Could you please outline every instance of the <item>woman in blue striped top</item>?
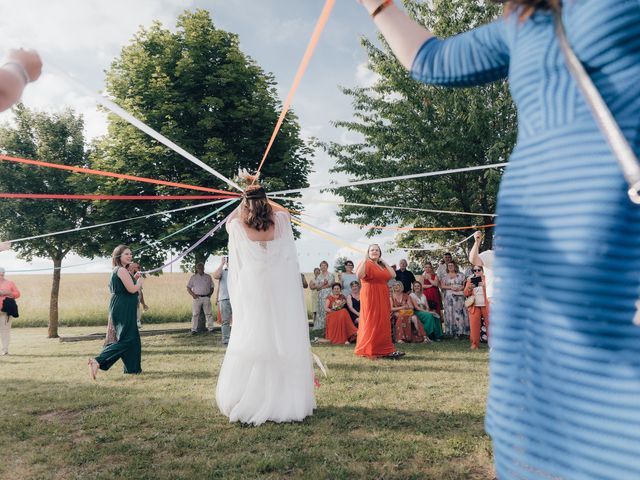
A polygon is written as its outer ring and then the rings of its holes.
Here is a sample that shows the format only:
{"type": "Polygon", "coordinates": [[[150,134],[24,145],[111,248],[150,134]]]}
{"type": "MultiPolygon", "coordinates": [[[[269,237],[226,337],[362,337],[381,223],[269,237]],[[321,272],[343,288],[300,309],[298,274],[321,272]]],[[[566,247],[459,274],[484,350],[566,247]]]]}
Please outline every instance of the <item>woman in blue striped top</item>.
{"type": "Polygon", "coordinates": [[[498,198],[496,239],[495,291],[492,303],[491,372],[486,424],[493,441],[498,478],[639,479],[640,471],[640,328],[632,323],[640,290],[640,208],[629,201],[622,173],[565,63],[555,34],[552,10],[561,8],[568,39],[637,155],[640,151],[640,0],[515,0],[508,3],[504,18],[448,39],[438,39],[387,0],[361,0],[399,59],[419,81],[438,85],[471,86],[508,77],[519,118],[519,136],[502,181],[498,198]]]}

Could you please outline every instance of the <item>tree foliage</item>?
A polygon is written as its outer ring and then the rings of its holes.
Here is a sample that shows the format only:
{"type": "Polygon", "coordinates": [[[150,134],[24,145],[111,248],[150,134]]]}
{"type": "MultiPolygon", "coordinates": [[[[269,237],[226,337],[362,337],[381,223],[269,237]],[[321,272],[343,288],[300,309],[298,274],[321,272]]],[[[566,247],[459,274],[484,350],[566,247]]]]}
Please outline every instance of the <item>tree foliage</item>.
{"type": "MultiPolygon", "coordinates": [[[[32,111],[19,104],[14,108],[15,118],[13,125],[6,125],[0,128],[0,149],[4,154],[71,166],[88,167],[86,147],[83,132],[83,119],[70,110],[54,114],[32,111]]],[[[16,239],[93,224],[92,214],[93,207],[91,202],[67,200],[11,199],[0,202],[0,231],[5,239],[16,239]]],[[[60,280],[60,267],[63,259],[70,252],[85,256],[93,257],[100,249],[99,244],[90,232],[73,233],[14,243],[12,247],[19,257],[29,261],[34,257],[51,258],[54,268],[49,317],[49,337],[58,337],[58,296],[60,280]]],[[[95,188],[94,180],[89,176],[23,164],[0,162],[0,189],[5,192],[44,194],[89,193],[95,188]]]]}
{"type": "MultiPolygon", "coordinates": [[[[333,171],[346,173],[359,180],[394,176],[496,163],[506,161],[515,141],[517,116],[505,81],[472,88],[450,88],[426,85],[416,82],[395,58],[383,38],[380,48],[368,39],[361,40],[368,57],[368,68],[376,74],[375,83],[370,87],[343,88],[343,92],[352,99],[355,120],[349,121],[336,121],[335,126],[360,134],[362,140],[352,144],[327,143],[322,145],[337,162],[333,171]]],[[[483,213],[494,213],[501,170],[490,169],[477,172],[462,173],[412,180],[334,189],[347,202],[384,204],[408,207],[483,213]]],[[[497,5],[471,0],[444,0],[422,3],[408,0],[404,3],[410,15],[441,37],[452,35],[492,20],[500,13],[497,5]]],[[[492,217],[423,213],[399,210],[385,210],[343,205],[337,214],[343,222],[370,225],[396,225],[422,227],[452,227],[492,223],[492,217]]],[[[413,232],[397,235],[397,245],[405,247],[420,247],[435,243],[446,246],[459,241],[470,234],[472,230],[438,232],[413,232]]],[[[369,234],[378,233],[370,229],[369,234]]]]}
{"type": "MultiPolygon", "coordinates": [[[[240,50],[238,36],[215,27],[207,11],[198,10],[193,12],[188,11],[179,17],[176,31],[171,31],[158,23],[141,29],[113,63],[107,74],[107,92],[124,108],[227,177],[232,179],[240,167],[255,171],[267,144],[281,108],[276,92],[274,77],[264,72],[254,61],[240,50]]],[[[94,167],[119,172],[228,190],[227,185],[118,118],[110,116],[108,133],[99,144],[93,159],[94,167]]],[[[209,212],[212,207],[173,214],[169,217],[160,216],[105,232],[103,239],[106,244],[124,243],[149,245],[140,256],[145,266],[158,265],[168,249],[181,250],[198,239],[227,214],[228,210],[160,245],[155,239],[177,230],[209,212]]],[[[300,137],[300,129],[294,114],[289,112],[262,171],[261,183],[269,189],[286,189],[306,186],[311,150],[300,137]]],[[[99,205],[100,215],[106,218],[133,216],[188,205],[182,201],[155,202],[104,202],[99,205]]],[[[101,182],[100,191],[117,194],[143,194],[152,195],[201,193],[148,184],[109,179],[101,182]]],[[[196,251],[197,261],[205,261],[209,254],[226,247],[226,234],[222,231],[202,244],[196,251]]]]}

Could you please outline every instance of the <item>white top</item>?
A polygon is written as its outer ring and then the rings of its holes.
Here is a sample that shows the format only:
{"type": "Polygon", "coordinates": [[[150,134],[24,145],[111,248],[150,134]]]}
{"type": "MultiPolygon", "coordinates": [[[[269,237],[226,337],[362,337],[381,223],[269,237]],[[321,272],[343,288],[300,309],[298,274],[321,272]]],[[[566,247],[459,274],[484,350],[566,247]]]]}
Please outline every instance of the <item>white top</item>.
{"type": "Polygon", "coordinates": [[[479,256],[483,263],[483,267],[486,284],[486,290],[487,296],[489,300],[493,297],[493,290],[494,276],[493,269],[495,258],[495,252],[492,250],[487,250],[480,253],[479,256]]]}

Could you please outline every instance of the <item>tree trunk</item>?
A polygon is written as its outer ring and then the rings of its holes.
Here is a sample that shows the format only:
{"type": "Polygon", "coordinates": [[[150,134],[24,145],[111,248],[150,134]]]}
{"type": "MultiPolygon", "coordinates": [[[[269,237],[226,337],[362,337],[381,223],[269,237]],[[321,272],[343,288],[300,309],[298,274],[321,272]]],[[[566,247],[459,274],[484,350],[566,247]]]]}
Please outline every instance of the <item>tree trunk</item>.
{"type": "Polygon", "coordinates": [[[58,333],[59,313],[58,308],[59,292],[61,273],[61,268],[62,258],[56,258],[53,257],[54,269],[50,300],[50,306],[48,330],[48,338],[58,338],[58,333]]]}

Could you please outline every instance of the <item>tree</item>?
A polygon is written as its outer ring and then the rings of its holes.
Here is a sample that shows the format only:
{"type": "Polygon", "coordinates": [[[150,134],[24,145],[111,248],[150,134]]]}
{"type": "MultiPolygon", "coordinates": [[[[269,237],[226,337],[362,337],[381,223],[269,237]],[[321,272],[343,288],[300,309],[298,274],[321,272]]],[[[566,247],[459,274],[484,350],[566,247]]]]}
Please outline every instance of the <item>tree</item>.
{"type": "Polygon", "coordinates": [[[348,257],[344,256],[340,256],[335,260],[334,265],[334,272],[344,273],[346,271],[345,264],[345,263],[348,259],[348,257]]]}
{"type": "MultiPolygon", "coordinates": [[[[273,78],[240,50],[238,36],[215,27],[207,11],[198,10],[180,15],[175,33],[156,23],[139,31],[112,64],[106,78],[107,92],[124,108],[226,176],[233,177],[240,167],[255,171],[280,112],[273,78]]],[[[107,135],[100,141],[92,160],[95,168],[228,190],[224,183],[176,154],[121,119],[111,116],[107,135]]],[[[229,212],[222,212],[206,223],[193,227],[162,244],[153,240],[188,224],[212,209],[197,209],[164,217],[150,218],[141,229],[140,224],[104,230],[102,236],[105,245],[121,243],[150,245],[140,256],[145,267],[160,264],[167,250],[180,250],[196,241],[229,212]]],[[[269,189],[299,188],[307,185],[311,150],[300,137],[300,128],[293,113],[289,113],[262,171],[261,183],[269,189]]],[[[98,211],[103,218],[124,217],[184,206],[186,202],[100,202],[98,211]]],[[[134,194],[199,193],[175,190],[169,187],[106,179],[101,181],[100,191],[116,194],[134,194]]],[[[209,255],[227,247],[225,230],[203,243],[188,260],[188,264],[206,260],[209,255]]]]}
{"type": "MultiPolygon", "coordinates": [[[[362,141],[352,144],[326,143],[322,145],[337,162],[333,172],[344,172],[358,179],[369,179],[495,163],[506,161],[515,141],[516,131],[516,115],[506,83],[500,82],[473,88],[446,88],[421,84],[413,80],[392,54],[386,42],[381,37],[382,47],[378,48],[369,40],[363,38],[362,43],[368,55],[368,67],[378,75],[372,87],[344,88],[343,92],[352,98],[355,119],[351,121],[336,121],[335,126],[361,134],[362,141]]],[[[495,212],[497,189],[503,171],[492,169],[413,180],[334,189],[334,192],[350,203],[373,203],[441,210],[487,213],[495,212]]],[[[407,0],[405,4],[410,15],[442,37],[458,33],[495,18],[499,13],[499,7],[489,2],[480,3],[473,0],[443,0],[423,3],[407,0]]],[[[337,212],[342,222],[371,225],[393,225],[424,227],[452,227],[492,223],[492,217],[417,213],[411,211],[344,206],[337,212]]],[[[407,248],[458,242],[470,234],[472,230],[438,232],[410,232],[397,236],[397,245],[407,248]]],[[[423,257],[412,253],[411,258],[423,257]]],[[[487,237],[490,243],[491,235],[489,230],[487,237]]]]}
{"type": "MultiPolygon", "coordinates": [[[[73,166],[88,167],[87,154],[83,133],[83,119],[70,110],[55,114],[36,112],[19,105],[14,108],[15,126],[6,125],[0,128],[0,149],[3,154],[73,166]]],[[[92,203],[74,200],[11,199],[0,202],[0,231],[5,239],[15,239],[92,224],[92,203]]],[[[70,252],[92,257],[99,251],[99,245],[91,234],[70,233],[56,236],[15,243],[12,247],[19,257],[29,261],[34,257],[51,258],[54,267],[50,301],[48,338],[58,338],[58,298],[60,283],[60,267],[65,256],[70,252]]],[[[5,192],[26,193],[90,193],[95,186],[90,176],[23,164],[6,162],[0,162],[0,189],[5,192]]]]}

